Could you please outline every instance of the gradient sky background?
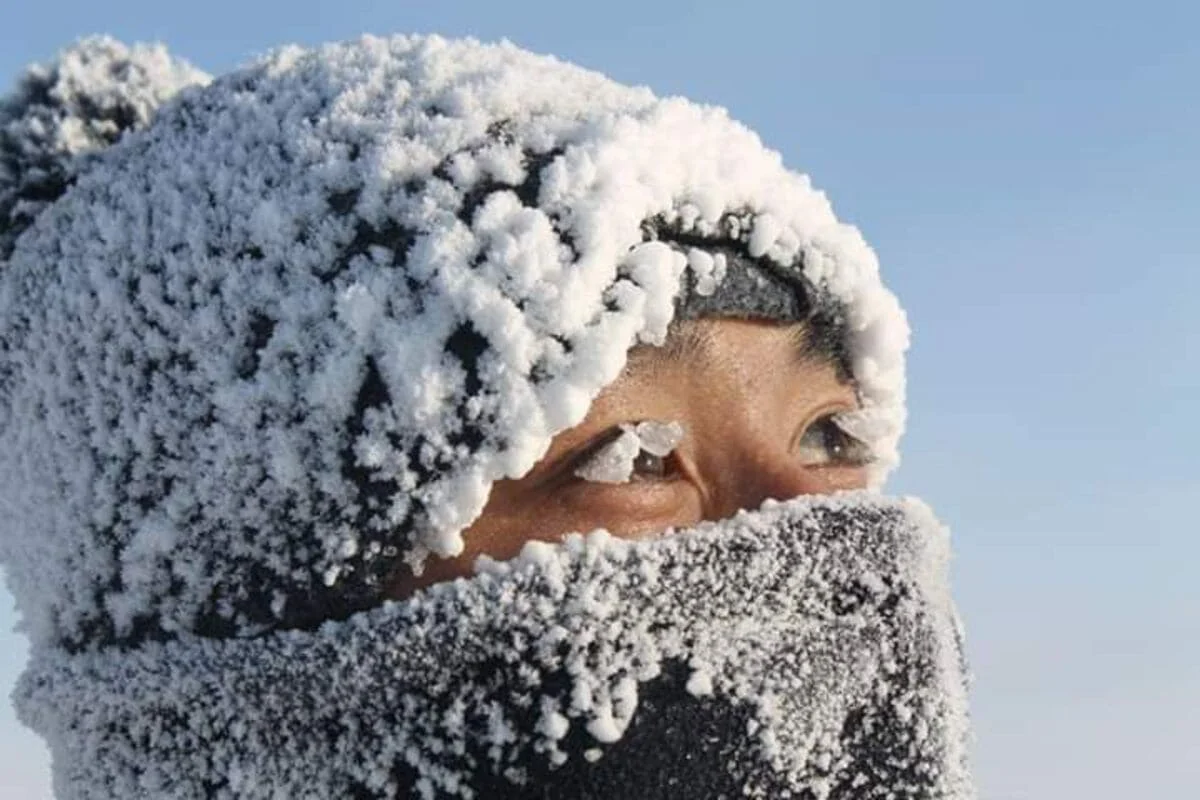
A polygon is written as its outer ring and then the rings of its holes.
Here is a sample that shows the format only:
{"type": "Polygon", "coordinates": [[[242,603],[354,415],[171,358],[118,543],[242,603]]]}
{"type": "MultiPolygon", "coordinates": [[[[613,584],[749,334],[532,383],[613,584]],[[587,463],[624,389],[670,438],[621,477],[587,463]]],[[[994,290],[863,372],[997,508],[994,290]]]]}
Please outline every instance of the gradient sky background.
{"type": "MultiPolygon", "coordinates": [[[[225,71],[278,44],[348,38],[364,32],[435,32],[514,41],[658,90],[726,106],[830,194],[841,217],[860,226],[881,257],[886,279],[905,304],[915,333],[910,365],[911,425],[894,491],[922,495],[952,527],[957,538],[956,591],[968,630],[975,684],[976,764],[985,800],[1193,796],[1200,781],[1200,524],[1200,411],[1200,5],[1192,2],[823,2],[495,2],[334,2],[56,2],[7,3],[0,15],[0,83],[9,87],[20,69],[83,34],[105,31],[127,41],[158,40],[211,73],[225,71]]],[[[43,747],[5,708],[0,711],[0,797],[49,798],[48,760],[43,747]]],[[[0,591],[0,687],[12,686],[26,654],[8,595],[0,591]]]]}

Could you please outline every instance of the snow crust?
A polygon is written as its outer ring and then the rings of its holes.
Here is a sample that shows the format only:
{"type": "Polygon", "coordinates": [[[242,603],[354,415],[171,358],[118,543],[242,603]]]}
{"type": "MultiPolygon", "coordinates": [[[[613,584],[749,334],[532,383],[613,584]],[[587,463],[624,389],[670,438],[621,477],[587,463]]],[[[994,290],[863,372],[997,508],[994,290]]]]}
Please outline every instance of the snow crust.
{"type": "MultiPolygon", "coordinates": [[[[730,264],[670,238],[718,242],[796,273],[843,306],[850,327],[854,376],[871,429],[876,485],[894,463],[903,421],[905,317],[880,281],[876,258],[855,229],[837,221],[826,198],[723,110],[620,85],[604,77],[515,47],[427,37],[368,38],[316,49],[284,48],[255,65],[183,92],[150,121],[72,173],[72,185],[21,232],[0,272],[0,557],[35,647],[87,648],[200,635],[251,636],[352,614],[380,603],[382,584],[401,562],[460,553],[463,530],[481,511],[493,480],[526,473],[558,432],[580,421],[595,395],[619,374],[631,345],[663,341],[684,278],[706,293],[726,279],[730,264]]],[[[152,51],[168,88],[204,80],[152,51]]],[[[52,140],[68,152],[91,141],[65,121],[52,140]]],[[[133,105],[140,115],[171,90],[147,89],[133,105]]],[[[88,86],[102,69],[79,68],[88,86]]],[[[21,142],[34,136],[9,123],[21,142]]]]}
{"type": "Polygon", "coordinates": [[[22,718],[47,738],[55,757],[57,791],[63,800],[121,797],[525,797],[518,789],[552,786],[556,776],[649,758],[647,751],[621,751],[621,740],[656,720],[642,709],[644,694],[675,664],[690,673],[681,696],[745,711],[744,722],[719,734],[749,747],[722,766],[737,775],[746,797],[973,798],[965,764],[967,731],[961,653],[947,583],[948,534],[921,503],[861,493],[774,503],[735,518],[652,540],[621,541],[602,532],[570,536],[560,545],[534,543],[510,563],[487,562],[480,573],[310,632],[284,632],[252,640],[187,638],[126,651],[85,653],[66,658],[39,652],[15,694],[22,718]]]}

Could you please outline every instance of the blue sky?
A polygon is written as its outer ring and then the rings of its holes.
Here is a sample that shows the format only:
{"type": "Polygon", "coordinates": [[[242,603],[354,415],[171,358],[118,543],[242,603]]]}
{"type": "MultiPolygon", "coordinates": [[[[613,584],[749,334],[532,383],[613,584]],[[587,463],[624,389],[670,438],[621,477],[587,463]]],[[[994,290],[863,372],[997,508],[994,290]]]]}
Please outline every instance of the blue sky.
{"type": "MultiPolygon", "coordinates": [[[[910,429],[894,491],[922,496],[951,524],[957,538],[956,585],[976,676],[977,768],[986,800],[1188,796],[1200,780],[1194,718],[1200,707],[1200,583],[1193,575],[1200,553],[1195,507],[1200,501],[1200,421],[1200,108],[1195,87],[1200,71],[1200,8],[1191,3],[1025,2],[695,2],[352,2],[51,2],[12,4],[0,14],[0,82],[82,34],[105,31],[125,40],[157,40],[211,72],[224,71],[277,44],[406,31],[500,37],[604,71],[621,80],[726,106],[830,194],[841,217],[859,225],[880,254],[886,278],[906,305],[915,334],[910,364],[910,429]]],[[[49,797],[47,767],[42,746],[0,710],[0,796],[49,797]]],[[[11,685],[25,655],[6,596],[0,595],[0,685],[11,685]]]]}

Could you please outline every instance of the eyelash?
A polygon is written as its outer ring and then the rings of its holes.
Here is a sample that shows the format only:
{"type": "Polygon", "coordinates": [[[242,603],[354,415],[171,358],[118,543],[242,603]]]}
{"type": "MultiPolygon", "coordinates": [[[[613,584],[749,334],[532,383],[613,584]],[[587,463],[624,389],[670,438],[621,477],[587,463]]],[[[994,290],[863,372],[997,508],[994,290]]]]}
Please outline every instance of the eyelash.
{"type": "Polygon", "coordinates": [[[678,463],[674,453],[683,436],[683,428],[678,423],[647,420],[633,424],[623,424],[607,432],[596,446],[590,448],[573,462],[572,474],[577,478],[595,483],[622,484],[668,480],[679,475],[678,463]]]}
{"type": "MultiPolygon", "coordinates": [[[[612,467],[614,459],[628,459],[633,443],[619,441],[633,432],[634,425],[624,424],[605,433],[598,442],[572,462],[570,472],[575,478],[586,482],[619,485],[670,480],[678,476],[680,472],[675,450],[660,455],[641,447],[628,463],[629,472],[626,477],[591,477],[589,472],[599,475],[612,467]],[[617,447],[626,451],[623,455],[612,451],[617,447]]],[[[839,467],[861,467],[871,462],[872,456],[868,445],[844,429],[838,420],[845,412],[826,415],[815,420],[801,433],[795,448],[806,467],[822,468],[839,467]]]]}
{"type": "Polygon", "coordinates": [[[841,414],[835,413],[818,418],[805,429],[797,441],[796,450],[802,454],[805,449],[822,448],[825,454],[815,456],[803,462],[806,466],[823,467],[854,467],[867,465],[873,459],[868,445],[845,430],[839,422],[841,414]]]}

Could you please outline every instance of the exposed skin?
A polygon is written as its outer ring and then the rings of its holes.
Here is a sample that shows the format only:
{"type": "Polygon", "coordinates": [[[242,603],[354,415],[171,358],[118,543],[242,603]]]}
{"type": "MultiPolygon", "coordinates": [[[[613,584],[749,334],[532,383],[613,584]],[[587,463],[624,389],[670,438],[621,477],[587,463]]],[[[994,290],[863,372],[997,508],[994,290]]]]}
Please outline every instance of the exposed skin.
{"type": "Polygon", "coordinates": [[[831,424],[830,416],[859,407],[853,386],[840,380],[834,364],[805,350],[802,326],[729,319],[708,319],[675,324],[664,347],[639,346],[632,351],[623,373],[596,398],[583,422],[555,436],[545,456],[521,479],[496,481],[482,515],[464,532],[465,551],[454,559],[429,559],[420,577],[406,571],[394,581],[389,596],[402,599],[423,586],[472,573],[474,563],[481,553],[500,560],[514,557],[528,540],[556,541],[568,533],[604,528],[614,535],[633,538],[731,516],[740,509],[756,509],[763,501],[865,487],[866,473],[862,446],[831,424]],[[585,480],[574,473],[619,433],[619,425],[648,420],[680,422],[685,433],[678,447],[664,459],[642,452],[629,483],[602,483],[585,480]]]}

